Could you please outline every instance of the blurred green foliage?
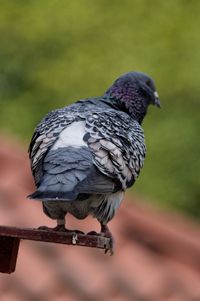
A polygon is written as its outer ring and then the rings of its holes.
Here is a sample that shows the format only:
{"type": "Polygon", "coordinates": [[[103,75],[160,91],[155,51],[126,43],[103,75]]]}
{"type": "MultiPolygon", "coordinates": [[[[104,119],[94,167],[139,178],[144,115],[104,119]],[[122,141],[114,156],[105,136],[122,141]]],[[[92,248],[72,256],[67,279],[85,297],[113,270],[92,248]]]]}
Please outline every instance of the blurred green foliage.
{"type": "Polygon", "coordinates": [[[162,104],[162,111],[151,107],[144,123],[148,151],[144,169],[133,190],[149,199],[153,199],[164,205],[179,209],[200,217],[200,182],[199,178],[200,162],[199,116],[200,74],[200,0],[170,0],[166,1],[152,0],[126,0],[122,1],[92,0],[75,0],[71,1],[59,0],[14,0],[4,1],[0,0],[0,34],[1,38],[0,55],[0,126],[2,131],[20,136],[28,143],[35,125],[49,110],[66,105],[80,98],[102,95],[115,78],[124,73],[133,70],[142,71],[152,76],[155,80],[162,104]]]}

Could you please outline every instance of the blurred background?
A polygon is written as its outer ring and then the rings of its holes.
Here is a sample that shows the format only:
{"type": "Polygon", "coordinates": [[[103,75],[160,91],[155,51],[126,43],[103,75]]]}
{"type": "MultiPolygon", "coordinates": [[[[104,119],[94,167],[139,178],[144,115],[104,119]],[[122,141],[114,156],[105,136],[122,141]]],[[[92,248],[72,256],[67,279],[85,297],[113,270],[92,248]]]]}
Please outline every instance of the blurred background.
{"type": "MultiPolygon", "coordinates": [[[[159,294],[152,297],[149,291],[142,288],[135,295],[130,293],[138,290],[137,277],[141,276],[141,283],[149,283],[152,271],[161,261],[161,257],[151,253],[146,243],[139,247],[139,240],[131,239],[131,233],[136,233],[142,224],[153,214],[152,219],[159,221],[148,235],[155,235],[154,230],[166,225],[172,226],[190,237],[194,235],[195,256],[192,250],[186,257],[200,261],[200,255],[197,251],[199,244],[200,190],[199,172],[200,168],[200,141],[199,136],[200,114],[200,33],[200,2],[196,0],[174,0],[162,1],[132,0],[116,1],[96,0],[75,1],[53,0],[0,1],[0,33],[1,39],[0,58],[0,131],[1,223],[16,224],[29,227],[51,222],[41,212],[40,204],[26,201],[24,196],[34,190],[26,152],[34,127],[48,111],[67,105],[81,98],[103,95],[105,91],[118,76],[129,71],[141,71],[150,75],[155,81],[162,105],[161,111],[151,107],[143,125],[145,132],[147,147],[147,158],[143,169],[137,182],[127,194],[128,201],[123,206],[113,225],[120,242],[117,251],[118,255],[112,261],[112,270],[115,275],[121,275],[121,267],[116,268],[115,261],[127,258],[127,267],[123,270],[130,283],[117,281],[113,288],[119,287],[119,291],[124,292],[120,295],[112,290],[110,297],[96,297],[88,292],[73,299],[55,287],[53,300],[200,300],[200,294],[194,287],[194,273],[199,281],[199,270],[191,273],[194,266],[189,264],[190,272],[184,270],[186,262],[176,263],[176,267],[182,264],[183,270],[177,272],[177,277],[184,274],[183,281],[178,278],[177,282],[169,277],[175,272],[168,266],[169,260],[167,256],[160,272],[156,270],[158,280],[165,271],[170,282],[161,298],[161,288],[159,294]],[[133,230],[128,231],[126,245],[123,233],[120,237],[118,228],[130,229],[133,217],[137,222],[133,230]],[[185,283],[190,283],[191,294],[195,292],[195,296],[190,295],[188,291],[179,296],[180,287],[186,288],[185,283]],[[138,267],[133,266],[128,276],[126,272],[131,261],[142,262],[138,267]],[[130,217],[130,226],[124,214],[131,211],[134,216],[130,217]],[[152,265],[145,259],[149,256],[152,265]],[[141,258],[134,258],[138,253],[141,258]],[[168,216],[162,215],[164,210],[168,216]],[[130,281],[131,274],[134,278],[130,281]],[[191,278],[187,280],[189,274],[191,278]]],[[[41,269],[36,263],[34,272],[29,265],[37,252],[31,257],[32,248],[30,243],[23,251],[24,258],[20,257],[21,265],[18,271],[18,278],[13,276],[2,276],[2,300],[18,300],[51,300],[50,293],[47,299],[37,286],[25,285],[26,281],[20,278],[24,271],[23,258],[27,261],[26,269],[32,284],[41,269]],[[20,287],[19,280],[21,285],[22,296],[15,288],[20,287]],[[13,296],[8,293],[13,286],[13,296]]],[[[91,260],[111,264],[109,259],[95,253],[99,251],[69,248],[69,254],[76,254],[75,259],[82,256],[91,260]]],[[[58,259],[57,252],[68,254],[68,249],[57,246],[55,249],[41,249],[40,255],[46,252],[58,259]]],[[[68,274],[69,282],[65,279],[63,286],[69,288],[74,292],[77,288],[68,274]]],[[[92,275],[101,273],[98,268],[92,264],[87,273],[92,275]]],[[[63,275],[62,264],[57,264],[57,279],[63,275]]],[[[72,258],[69,270],[76,274],[72,258]]],[[[163,247],[162,239],[153,249],[163,247]]],[[[170,244],[179,240],[175,234],[173,242],[166,240],[170,244]]],[[[177,246],[182,253],[183,244],[177,246]]],[[[164,235],[161,229],[159,238],[164,235]]],[[[144,238],[147,229],[143,229],[144,238]]],[[[93,225],[91,219],[88,225],[93,225]]],[[[199,269],[199,263],[195,267],[199,269]]]]}

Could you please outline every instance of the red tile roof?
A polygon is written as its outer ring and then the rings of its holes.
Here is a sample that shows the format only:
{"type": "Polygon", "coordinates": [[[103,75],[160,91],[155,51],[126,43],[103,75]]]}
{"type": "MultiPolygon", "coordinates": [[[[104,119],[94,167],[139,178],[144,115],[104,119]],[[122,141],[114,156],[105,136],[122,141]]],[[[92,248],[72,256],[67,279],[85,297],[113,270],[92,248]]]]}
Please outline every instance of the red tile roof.
{"type": "MultiPolygon", "coordinates": [[[[12,275],[0,274],[0,301],[71,301],[75,300],[96,301],[124,301],[128,300],[149,301],[200,301],[200,225],[185,218],[164,213],[154,208],[145,206],[143,202],[135,202],[125,201],[110,225],[116,241],[115,255],[111,257],[98,249],[94,249],[64,245],[26,241],[21,242],[16,270],[12,275]]],[[[40,202],[27,200],[25,196],[32,192],[34,188],[29,166],[27,153],[18,144],[7,141],[2,136],[0,146],[0,215],[1,225],[9,225],[25,227],[37,227],[41,225],[51,226],[55,224],[43,214],[40,202]]],[[[98,223],[92,217],[80,222],[70,216],[66,218],[71,228],[79,228],[85,231],[98,230],[98,223]]]]}

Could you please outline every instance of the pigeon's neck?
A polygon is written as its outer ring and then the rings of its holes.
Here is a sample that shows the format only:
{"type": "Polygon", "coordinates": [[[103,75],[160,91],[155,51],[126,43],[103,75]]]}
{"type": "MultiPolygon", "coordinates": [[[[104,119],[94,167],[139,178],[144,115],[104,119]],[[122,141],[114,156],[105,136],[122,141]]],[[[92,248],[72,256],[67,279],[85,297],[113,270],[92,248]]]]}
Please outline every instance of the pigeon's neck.
{"type": "Polygon", "coordinates": [[[107,104],[111,107],[117,110],[123,111],[129,115],[140,124],[141,124],[147,112],[147,108],[146,107],[141,105],[142,102],[141,101],[138,96],[132,102],[129,98],[125,97],[117,97],[114,95],[110,95],[106,93],[104,96],[103,101],[103,102],[107,104]]]}

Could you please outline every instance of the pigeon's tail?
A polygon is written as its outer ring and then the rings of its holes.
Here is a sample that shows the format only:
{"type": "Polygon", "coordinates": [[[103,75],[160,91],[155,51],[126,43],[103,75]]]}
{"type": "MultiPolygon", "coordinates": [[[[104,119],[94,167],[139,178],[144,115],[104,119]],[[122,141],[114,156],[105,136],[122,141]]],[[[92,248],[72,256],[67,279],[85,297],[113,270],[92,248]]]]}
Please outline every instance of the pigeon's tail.
{"type": "Polygon", "coordinates": [[[71,201],[76,199],[78,194],[72,191],[67,192],[61,191],[53,192],[55,191],[42,191],[39,189],[37,190],[31,194],[27,196],[27,198],[35,200],[46,201],[71,201]]]}
{"type": "Polygon", "coordinates": [[[35,192],[28,196],[28,198],[33,199],[45,201],[53,200],[70,201],[75,200],[79,194],[79,192],[76,187],[81,182],[85,179],[90,171],[92,164],[92,160],[91,155],[87,147],[76,148],[72,147],[64,147],[50,151],[45,158],[43,164],[43,174],[41,180],[37,189],[35,192]]]}

